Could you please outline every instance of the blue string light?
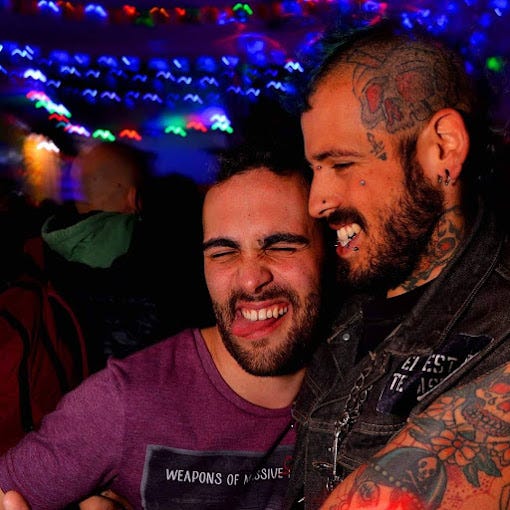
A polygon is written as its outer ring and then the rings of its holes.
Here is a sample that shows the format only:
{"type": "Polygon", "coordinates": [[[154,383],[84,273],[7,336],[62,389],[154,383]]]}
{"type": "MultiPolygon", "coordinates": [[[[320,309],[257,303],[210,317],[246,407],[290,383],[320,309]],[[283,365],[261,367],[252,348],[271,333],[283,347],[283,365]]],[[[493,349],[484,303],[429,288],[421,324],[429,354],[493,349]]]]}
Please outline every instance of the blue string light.
{"type": "MultiPolygon", "coordinates": [[[[261,4],[237,3],[228,8],[212,6],[194,10],[183,8],[163,9],[157,6],[150,10],[127,6],[116,9],[132,20],[150,14],[162,24],[182,23],[235,23],[244,29],[232,41],[232,51],[218,58],[204,55],[194,59],[170,54],[165,58],[78,54],[73,54],[61,48],[54,48],[46,54],[40,48],[9,41],[0,42],[0,73],[28,90],[37,88],[73,102],[80,101],[90,105],[121,105],[130,110],[139,108],[143,111],[158,107],[183,111],[185,116],[196,115],[196,120],[181,123],[180,130],[194,129],[201,132],[215,129],[229,134],[233,128],[226,112],[230,97],[236,97],[251,102],[265,95],[273,97],[292,97],[297,92],[289,78],[305,71],[304,60],[313,50],[313,43],[321,34],[316,27],[303,35],[301,46],[292,54],[269,38],[263,27],[261,32],[250,31],[250,24],[278,20],[295,19],[304,27],[326,15],[328,21],[336,14],[346,26],[361,26],[387,15],[398,16],[403,28],[423,27],[433,33],[446,35],[461,43],[461,50],[467,61],[466,67],[470,74],[481,68],[490,74],[496,84],[509,83],[510,34],[506,29],[510,24],[510,4],[508,0],[450,0],[446,2],[427,0],[416,2],[366,0],[361,2],[350,0],[284,0],[261,4]],[[223,112],[213,121],[203,113],[209,107],[219,107],[223,112]]],[[[96,3],[82,4],[83,19],[113,23],[113,12],[96,3]]],[[[78,11],[79,4],[73,4],[41,0],[36,5],[45,18],[56,15],[64,22],[63,11],[65,5],[78,11]]],[[[85,136],[100,131],[98,126],[75,131],[85,136]]],[[[0,11],[18,6],[19,0],[4,3],[0,2],[0,11]]],[[[137,132],[144,132],[141,125],[137,132]]]]}

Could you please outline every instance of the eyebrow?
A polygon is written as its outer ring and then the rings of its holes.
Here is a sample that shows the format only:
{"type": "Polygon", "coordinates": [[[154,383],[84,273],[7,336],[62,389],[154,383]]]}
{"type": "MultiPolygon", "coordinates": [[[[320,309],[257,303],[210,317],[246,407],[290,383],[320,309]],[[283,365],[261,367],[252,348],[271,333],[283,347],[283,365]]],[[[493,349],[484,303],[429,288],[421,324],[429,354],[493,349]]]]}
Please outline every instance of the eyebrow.
{"type": "Polygon", "coordinates": [[[312,156],[311,160],[321,162],[329,158],[342,157],[358,157],[362,155],[358,152],[354,151],[342,150],[327,150],[329,151],[324,151],[312,156]]]}
{"type": "Polygon", "coordinates": [[[219,237],[217,238],[213,238],[203,243],[202,246],[203,251],[213,248],[218,247],[239,248],[239,244],[233,240],[228,238],[223,238],[219,237]]]}
{"type": "Polygon", "coordinates": [[[263,239],[262,248],[266,248],[272,245],[282,242],[292,244],[298,244],[307,245],[311,242],[308,238],[302,235],[294,234],[285,232],[273,234],[263,239]]]}
{"type": "MultiPolygon", "coordinates": [[[[270,235],[264,238],[260,244],[262,249],[265,249],[275,244],[283,242],[291,244],[309,245],[310,241],[306,236],[284,232],[283,232],[270,235]]],[[[229,238],[218,237],[209,240],[203,243],[202,246],[203,251],[207,251],[209,249],[219,247],[237,249],[239,248],[239,243],[229,238]]]]}

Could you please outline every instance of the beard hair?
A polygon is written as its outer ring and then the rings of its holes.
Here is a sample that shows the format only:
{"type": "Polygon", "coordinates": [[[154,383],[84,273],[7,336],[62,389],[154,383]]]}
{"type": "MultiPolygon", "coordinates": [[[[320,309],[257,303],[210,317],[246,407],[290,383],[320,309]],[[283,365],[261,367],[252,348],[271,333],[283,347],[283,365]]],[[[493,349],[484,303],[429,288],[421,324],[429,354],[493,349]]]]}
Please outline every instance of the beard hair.
{"type": "MultiPolygon", "coordinates": [[[[394,288],[408,279],[417,267],[430,242],[434,230],[444,210],[443,194],[427,181],[422,168],[417,159],[416,152],[416,138],[409,138],[401,141],[400,147],[401,161],[406,176],[404,193],[395,205],[389,208],[389,213],[383,225],[383,241],[365,269],[354,272],[347,261],[338,257],[337,274],[338,283],[354,290],[385,293],[389,289],[394,288]]],[[[351,211],[350,215],[360,216],[359,214],[351,211]]]]}
{"type": "Polygon", "coordinates": [[[318,335],[316,335],[321,301],[318,290],[309,293],[301,304],[298,296],[293,291],[274,287],[271,291],[259,296],[255,299],[251,296],[239,292],[233,294],[225,306],[213,301],[213,307],[220,335],[226,348],[230,354],[245,371],[253,375],[262,377],[287,375],[296,373],[308,363],[314,350],[318,335]],[[270,348],[270,339],[264,338],[250,342],[249,349],[242,345],[230,331],[235,315],[236,302],[240,299],[247,301],[258,301],[283,296],[292,304],[294,315],[293,323],[286,336],[276,347],[270,348]]]}

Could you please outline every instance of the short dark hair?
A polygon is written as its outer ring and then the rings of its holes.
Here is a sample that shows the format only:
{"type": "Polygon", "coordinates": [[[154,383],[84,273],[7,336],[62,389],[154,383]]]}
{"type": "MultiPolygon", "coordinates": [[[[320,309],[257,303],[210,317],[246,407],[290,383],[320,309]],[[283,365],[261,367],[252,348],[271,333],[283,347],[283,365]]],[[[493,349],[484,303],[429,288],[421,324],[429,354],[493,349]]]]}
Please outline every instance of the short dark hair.
{"type": "Polygon", "coordinates": [[[219,154],[219,168],[217,173],[215,182],[218,184],[223,182],[238,174],[245,173],[251,170],[263,167],[276,174],[286,176],[300,174],[309,183],[311,179],[311,172],[304,158],[303,154],[300,150],[265,146],[259,146],[248,143],[244,143],[230,148],[219,154]]]}

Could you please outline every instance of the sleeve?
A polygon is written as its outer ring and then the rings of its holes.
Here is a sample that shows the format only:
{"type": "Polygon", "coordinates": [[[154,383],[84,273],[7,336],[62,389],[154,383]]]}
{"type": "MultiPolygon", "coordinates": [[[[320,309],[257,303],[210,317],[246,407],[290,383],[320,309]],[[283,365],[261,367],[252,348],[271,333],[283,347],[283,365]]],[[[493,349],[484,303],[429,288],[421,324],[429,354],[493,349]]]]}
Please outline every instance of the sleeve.
{"type": "Polygon", "coordinates": [[[17,445],[0,458],[0,486],[3,491],[16,490],[24,495],[33,510],[39,510],[61,508],[84,497],[97,487],[106,485],[115,477],[121,455],[125,424],[125,412],[121,386],[114,370],[107,368],[85,380],[78,388],[64,396],[56,410],[45,417],[39,430],[30,433],[17,445]]]}

